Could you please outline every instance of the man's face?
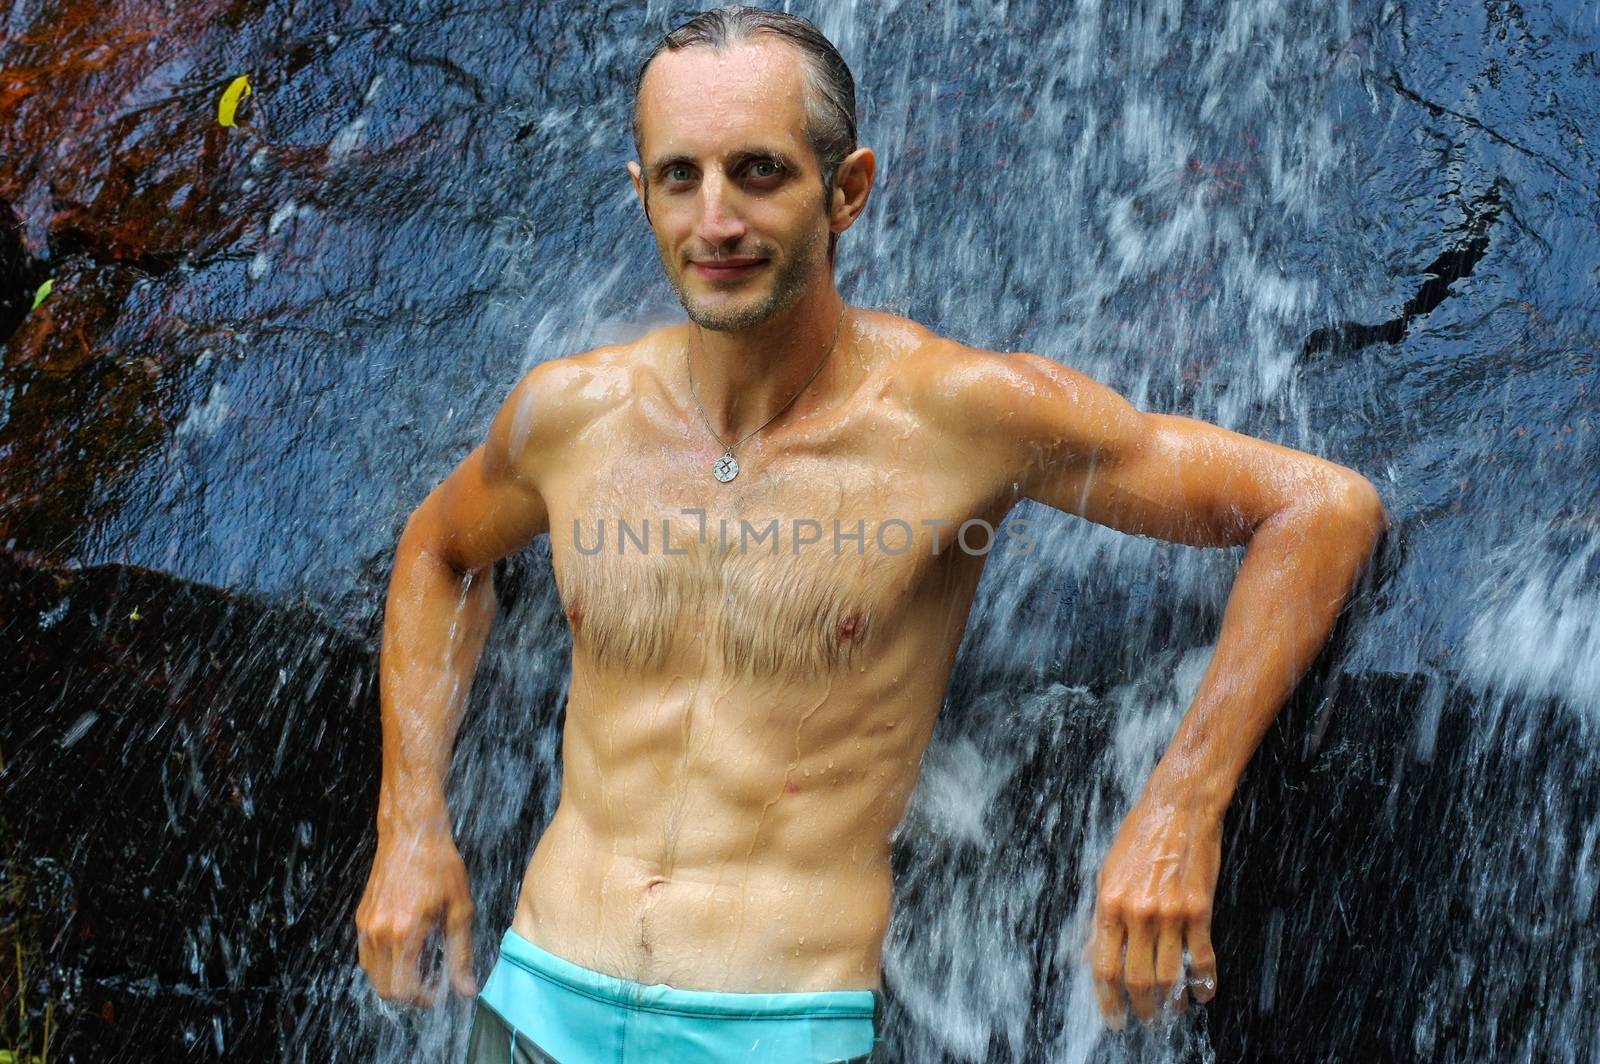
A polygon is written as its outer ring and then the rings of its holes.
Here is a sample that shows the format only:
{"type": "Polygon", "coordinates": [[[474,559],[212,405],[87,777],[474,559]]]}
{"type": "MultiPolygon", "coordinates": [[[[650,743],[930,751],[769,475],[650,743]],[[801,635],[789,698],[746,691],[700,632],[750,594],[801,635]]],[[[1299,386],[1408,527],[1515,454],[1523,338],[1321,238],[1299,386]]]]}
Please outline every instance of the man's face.
{"type": "Polygon", "coordinates": [[[735,330],[761,324],[792,305],[823,268],[830,229],[823,207],[820,168],[805,136],[805,81],[800,56],[787,44],[758,38],[723,51],[699,46],[659,55],[649,66],[640,93],[641,161],[629,165],[637,187],[645,189],[650,219],[669,282],[692,320],[711,330],[735,330]]]}

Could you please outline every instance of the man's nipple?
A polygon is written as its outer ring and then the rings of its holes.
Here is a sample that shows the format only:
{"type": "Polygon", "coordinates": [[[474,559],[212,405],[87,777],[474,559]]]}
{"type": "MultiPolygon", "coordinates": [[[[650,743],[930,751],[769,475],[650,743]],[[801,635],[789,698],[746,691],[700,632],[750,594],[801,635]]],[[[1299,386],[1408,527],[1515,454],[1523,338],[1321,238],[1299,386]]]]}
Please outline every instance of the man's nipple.
{"type": "Polygon", "coordinates": [[[861,610],[852,610],[840,619],[837,628],[837,636],[841,642],[848,642],[861,638],[865,630],[866,622],[861,610]]]}

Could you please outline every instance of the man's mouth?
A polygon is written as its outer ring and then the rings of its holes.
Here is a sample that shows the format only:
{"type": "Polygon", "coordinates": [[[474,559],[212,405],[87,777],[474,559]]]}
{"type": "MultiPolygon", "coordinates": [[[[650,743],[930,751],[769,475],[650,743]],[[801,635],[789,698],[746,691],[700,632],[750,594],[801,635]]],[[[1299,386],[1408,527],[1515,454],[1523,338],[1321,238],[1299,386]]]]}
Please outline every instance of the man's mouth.
{"type": "Polygon", "coordinates": [[[768,260],[760,258],[746,257],[696,261],[694,265],[705,277],[721,280],[740,278],[750,275],[768,260]]]}

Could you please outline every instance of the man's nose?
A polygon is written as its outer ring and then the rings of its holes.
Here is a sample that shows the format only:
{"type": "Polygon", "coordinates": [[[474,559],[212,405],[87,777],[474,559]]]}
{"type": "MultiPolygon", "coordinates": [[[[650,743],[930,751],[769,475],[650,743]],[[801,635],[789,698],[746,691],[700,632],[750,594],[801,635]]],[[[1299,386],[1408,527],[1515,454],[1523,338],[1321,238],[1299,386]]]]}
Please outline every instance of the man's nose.
{"type": "Polygon", "coordinates": [[[738,209],[737,192],[720,172],[712,171],[703,178],[700,191],[701,207],[697,230],[700,238],[714,248],[735,243],[743,236],[746,228],[738,209]]]}

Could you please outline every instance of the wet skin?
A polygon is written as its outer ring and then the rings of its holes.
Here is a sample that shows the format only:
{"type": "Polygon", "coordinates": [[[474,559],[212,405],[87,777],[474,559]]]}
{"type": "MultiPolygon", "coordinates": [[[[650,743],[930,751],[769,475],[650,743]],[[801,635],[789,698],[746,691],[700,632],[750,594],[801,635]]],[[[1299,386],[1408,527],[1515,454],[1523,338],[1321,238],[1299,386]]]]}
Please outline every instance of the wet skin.
{"type": "Polygon", "coordinates": [[[384,767],[377,856],[357,918],[362,964],[382,996],[426,1004],[417,958],[429,927],[444,922],[455,989],[471,993],[471,904],[441,785],[468,686],[495,608],[488,566],[545,532],[573,643],[559,806],[529,861],[511,926],[523,937],[578,964],[639,982],[738,992],[876,988],[892,896],[888,838],[905,811],[986,557],[982,527],[955,541],[964,520],[998,528],[1024,497],[1135,534],[1209,547],[1248,543],[1212,661],[1187,715],[1101,864],[1093,938],[1083,944],[1108,1025],[1185,1002],[1183,950],[1197,1001],[1209,1000],[1217,981],[1209,928],[1223,814],[1245,763],[1326,636],[1385,524],[1377,494],[1360,474],[1320,458],[1183,417],[1138,411],[1112,390],[1048,357],[972,349],[887,312],[843,307],[818,242],[854,223],[873,181],[870,149],[852,154],[826,204],[803,133],[802,86],[781,44],[721,53],[695,48],[658,59],[646,84],[644,163],[632,171],[670,280],[694,318],[740,323],[724,329],[674,324],[635,341],[540,363],[514,387],[478,446],[412,515],[397,551],[383,639],[384,767]],[[689,392],[690,361],[706,416],[726,442],[760,427],[808,378],[841,319],[836,347],[795,403],[735,450],[742,471],[728,484],[711,477],[719,445],[689,392]],[[796,547],[795,521],[819,523],[821,539],[796,547]],[[619,521],[648,542],[618,552],[619,521]],[[717,259],[751,264],[716,272],[717,259]]]}

